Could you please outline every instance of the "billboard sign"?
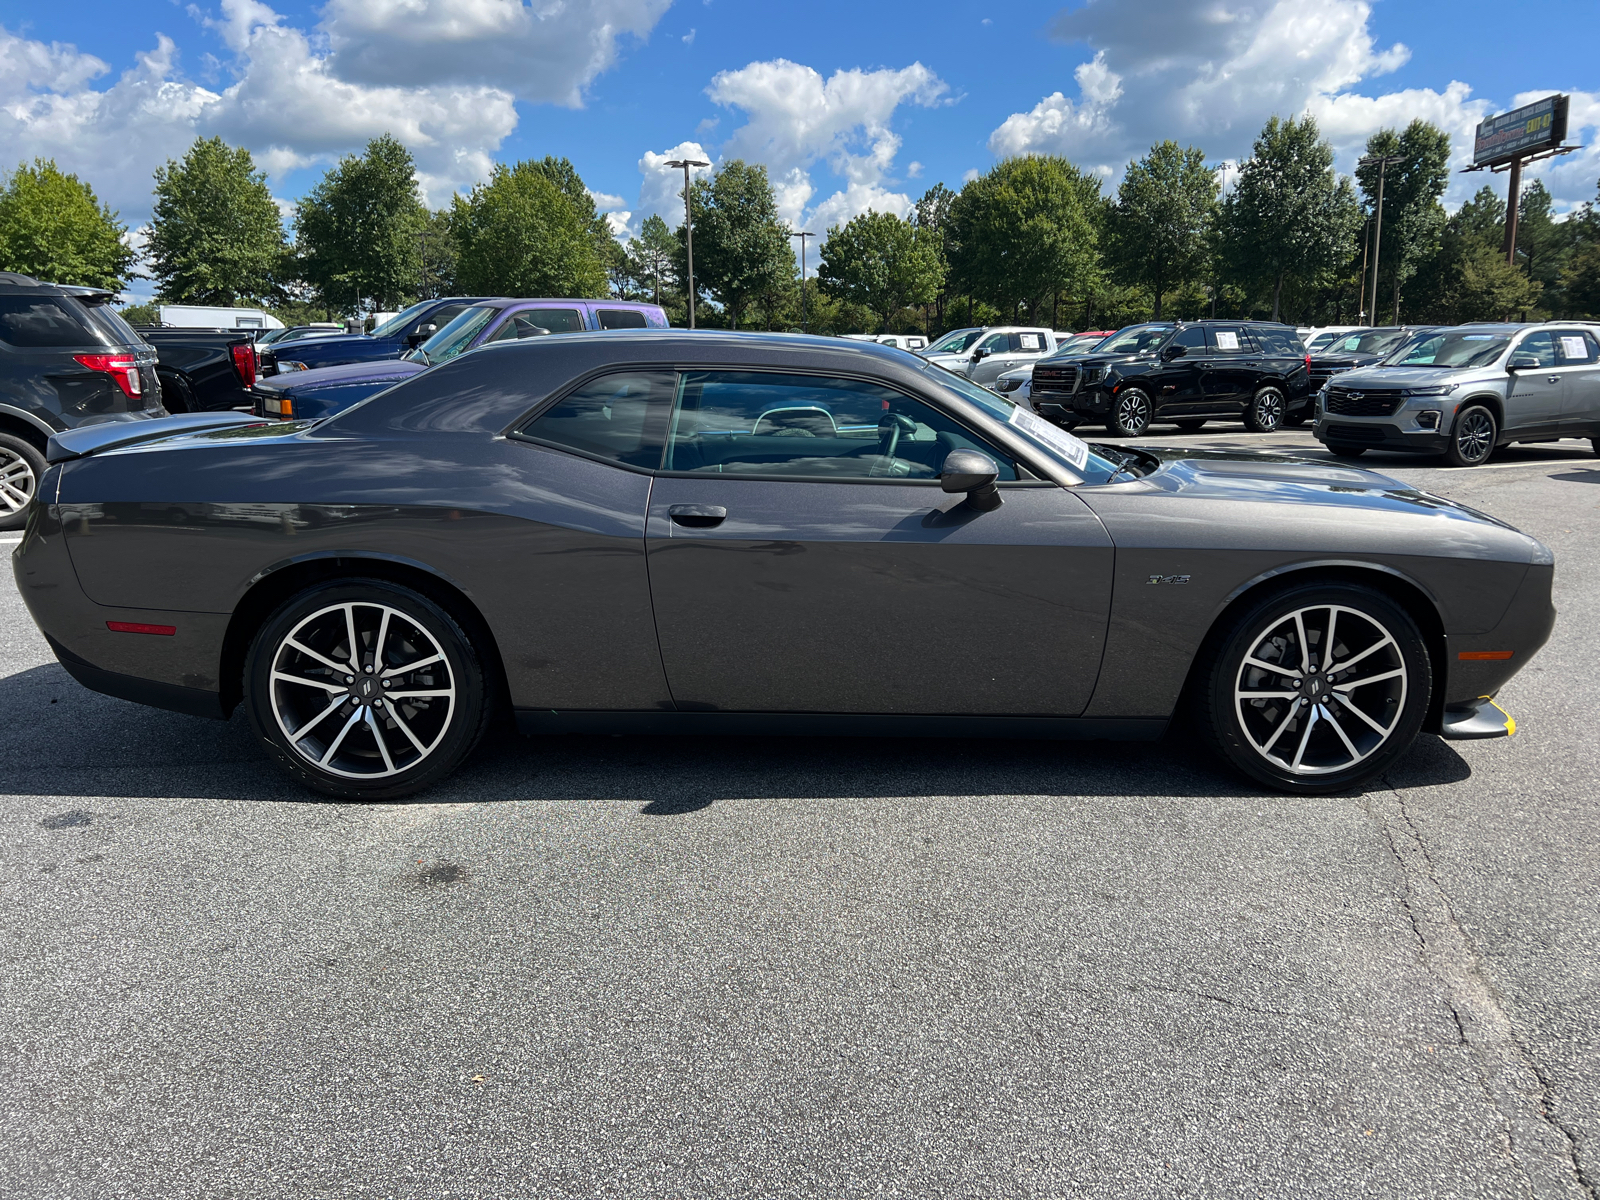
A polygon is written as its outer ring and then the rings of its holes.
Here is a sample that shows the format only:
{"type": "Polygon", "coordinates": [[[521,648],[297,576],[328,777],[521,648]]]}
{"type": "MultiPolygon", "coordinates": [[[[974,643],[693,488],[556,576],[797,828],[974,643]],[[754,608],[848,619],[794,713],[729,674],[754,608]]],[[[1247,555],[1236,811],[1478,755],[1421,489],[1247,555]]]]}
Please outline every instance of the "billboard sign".
{"type": "Polygon", "coordinates": [[[1557,147],[1564,141],[1567,130],[1568,95],[1554,95],[1510,112],[1488,118],[1477,126],[1472,164],[1477,167],[1491,166],[1557,147]]]}

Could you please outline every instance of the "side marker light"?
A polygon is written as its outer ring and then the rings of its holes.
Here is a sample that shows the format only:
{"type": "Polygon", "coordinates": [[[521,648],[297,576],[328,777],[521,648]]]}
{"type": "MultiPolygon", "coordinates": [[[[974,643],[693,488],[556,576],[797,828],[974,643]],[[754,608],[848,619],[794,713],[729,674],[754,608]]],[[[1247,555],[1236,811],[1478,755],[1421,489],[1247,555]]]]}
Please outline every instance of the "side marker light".
{"type": "Polygon", "coordinates": [[[1457,658],[1462,661],[1492,661],[1507,660],[1513,657],[1514,651],[1461,651],[1457,658]]]}
{"type": "Polygon", "coordinates": [[[106,626],[110,631],[116,632],[168,636],[174,636],[177,629],[173,626],[135,622],[113,621],[107,621],[106,626]]]}

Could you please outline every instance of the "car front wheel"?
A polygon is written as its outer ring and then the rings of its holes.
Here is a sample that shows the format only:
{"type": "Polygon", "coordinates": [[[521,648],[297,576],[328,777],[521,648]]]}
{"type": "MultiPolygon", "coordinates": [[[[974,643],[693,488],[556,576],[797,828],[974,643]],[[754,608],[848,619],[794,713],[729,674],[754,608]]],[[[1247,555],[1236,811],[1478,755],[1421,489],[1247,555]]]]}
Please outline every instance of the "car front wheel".
{"type": "Polygon", "coordinates": [[[1276,431],[1283,422],[1285,403],[1283,395],[1276,387],[1262,387],[1252,399],[1244,415],[1244,423],[1249,432],[1268,433],[1276,431]]]}
{"type": "Polygon", "coordinates": [[[1114,434],[1127,437],[1138,437],[1148,428],[1153,414],[1153,407],[1147,394],[1138,388],[1124,388],[1113,398],[1111,416],[1107,424],[1108,431],[1114,434]]]}
{"type": "Polygon", "coordinates": [[[1496,446],[1498,430],[1495,418],[1491,411],[1481,406],[1472,406],[1463,411],[1457,419],[1455,429],[1444,452],[1445,461],[1450,465],[1460,467],[1476,466],[1488,461],[1496,446]]]}
{"type": "Polygon", "coordinates": [[[1431,660],[1418,626],[1399,605],[1378,591],[1355,584],[1307,584],[1265,597],[1233,620],[1208,665],[1203,692],[1206,720],[1217,748],[1228,761],[1254,779],[1281,791],[1311,794],[1351,789],[1387,769],[1413,742],[1427,712],[1432,690],[1431,660]]]}
{"type": "Polygon", "coordinates": [[[21,529],[26,523],[28,507],[35,495],[46,468],[44,457],[33,444],[20,437],[10,434],[0,433],[0,532],[21,529]]]}
{"type": "Polygon", "coordinates": [[[484,733],[489,708],[484,669],[467,633],[441,606],[411,589],[380,580],[348,580],[319,585],[287,601],[264,625],[254,640],[246,665],[248,710],[253,728],[271,756],[299,783],[331,796],[356,800],[382,800],[410,794],[445,777],[468,756],[484,733]]]}

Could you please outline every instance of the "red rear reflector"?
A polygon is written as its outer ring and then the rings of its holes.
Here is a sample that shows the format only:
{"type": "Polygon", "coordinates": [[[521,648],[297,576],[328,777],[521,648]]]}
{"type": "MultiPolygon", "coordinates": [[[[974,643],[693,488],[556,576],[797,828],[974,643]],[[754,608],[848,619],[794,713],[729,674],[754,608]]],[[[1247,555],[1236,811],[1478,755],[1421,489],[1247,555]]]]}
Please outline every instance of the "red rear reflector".
{"type": "Polygon", "coordinates": [[[106,621],[108,630],[115,632],[170,636],[175,635],[177,629],[173,626],[143,623],[138,622],[106,621]]]}
{"type": "Polygon", "coordinates": [[[125,354],[79,354],[74,356],[75,361],[91,370],[108,374],[114,379],[125,395],[131,399],[137,398],[142,394],[142,389],[137,361],[133,356],[125,354]]]}
{"type": "Polygon", "coordinates": [[[1513,651],[1464,651],[1459,653],[1458,658],[1464,661],[1506,660],[1513,657],[1513,651]]]}

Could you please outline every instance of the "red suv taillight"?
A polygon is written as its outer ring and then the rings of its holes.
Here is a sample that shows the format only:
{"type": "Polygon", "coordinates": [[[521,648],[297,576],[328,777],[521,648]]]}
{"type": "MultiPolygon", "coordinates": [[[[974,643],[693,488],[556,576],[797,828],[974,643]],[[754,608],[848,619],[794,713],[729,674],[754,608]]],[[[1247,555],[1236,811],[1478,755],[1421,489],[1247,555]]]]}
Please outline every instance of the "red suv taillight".
{"type": "Polygon", "coordinates": [[[137,400],[143,394],[138,363],[134,356],[126,354],[77,354],[74,360],[88,369],[109,374],[128,398],[137,400]]]}
{"type": "Polygon", "coordinates": [[[258,362],[256,349],[253,344],[241,344],[230,347],[233,364],[243,386],[247,388],[253,387],[258,374],[258,362]]]}

